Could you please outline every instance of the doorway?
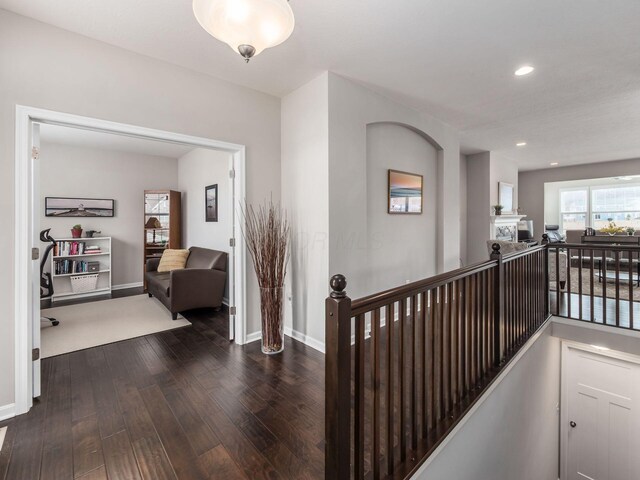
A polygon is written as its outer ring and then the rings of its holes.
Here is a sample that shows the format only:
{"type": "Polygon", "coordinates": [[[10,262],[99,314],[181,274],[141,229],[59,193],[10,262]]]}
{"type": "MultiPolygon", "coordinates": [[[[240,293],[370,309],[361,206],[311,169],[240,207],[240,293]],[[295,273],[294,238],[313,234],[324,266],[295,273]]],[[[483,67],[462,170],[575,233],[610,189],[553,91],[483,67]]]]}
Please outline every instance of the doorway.
{"type": "Polygon", "coordinates": [[[637,477],[640,471],[640,457],[636,454],[640,444],[640,358],[598,347],[564,342],[562,355],[561,469],[563,480],[625,480],[637,477]]]}
{"type": "Polygon", "coordinates": [[[15,368],[16,414],[26,413],[32,405],[33,398],[40,395],[40,362],[39,357],[40,337],[39,262],[38,258],[40,205],[38,176],[39,156],[39,126],[45,124],[119,135],[134,138],[226,152],[230,154],[229,171],[231,182],[227,199],[231,229],[228,286],[230,339],[240,344],[245,343],[245,242],[240,233],[240,206],[245,190],[245,146],[235,144],[91,118],[27,107],[18,106],[16,110],[16,202],[15,219],[16,251],[15,275],[16,295],[15,339],[16,355],[15,368]]]}

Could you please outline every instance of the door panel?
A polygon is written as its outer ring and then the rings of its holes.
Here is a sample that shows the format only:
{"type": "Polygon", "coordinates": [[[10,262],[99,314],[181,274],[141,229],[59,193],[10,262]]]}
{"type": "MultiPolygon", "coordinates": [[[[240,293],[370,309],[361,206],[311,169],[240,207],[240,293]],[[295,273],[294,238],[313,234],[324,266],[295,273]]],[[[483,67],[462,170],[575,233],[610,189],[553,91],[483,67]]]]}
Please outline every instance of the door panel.
{"type": "MultiPolygon", "coordinates": [[[[40,249],[41,243],[39,238],[40,216],[40,208],[41,202],[40,195],[39,160],[40,148],[40,125],[33,122],[31,133],[31,146],[32,178],[31,191],[32,195],[31,222],[31,247],[40,249]]],[[[32,325],[32,348],[40,350],[41,345],[40,336],[40,258],[32,261],[32,325]]],[[[39,358],[32,363],[32,394],[34,398],[41,396],[41,363],[39,358]]]]}
{"type": "Polygon", "coordinates": [[[567,400],[566,417],[562,420],[567,422],[566,435],[566,479],[571,480],[626,480],[640,478],[640,470],[637,452],[639,447],[637,430],[640,425],[639,419],[638,386],[640,367],[634,363],[576,349],[569,348],[564,371],[567,400]]]}

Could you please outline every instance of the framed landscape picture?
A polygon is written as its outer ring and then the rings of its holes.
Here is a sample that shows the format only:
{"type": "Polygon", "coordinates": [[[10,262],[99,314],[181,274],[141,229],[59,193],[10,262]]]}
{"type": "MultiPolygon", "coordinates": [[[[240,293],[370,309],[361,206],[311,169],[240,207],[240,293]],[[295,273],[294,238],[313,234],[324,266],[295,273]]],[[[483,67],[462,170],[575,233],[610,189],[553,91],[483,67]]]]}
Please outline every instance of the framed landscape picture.
{"type": "Polygon", "coordinates": [[[388,214],[421,214],[423,206],[423,177],[424,176],[390,169],[388,173],[388,214]]]}
{"type": "Polygon", "coordinates": [[[205,187],[205,218],[206,222],[218,222],[218,185],[216,184],[205,187]]]}
{"type": "Polygon", "coordinates": [[[114,217],[114,199],[77,198],[55,197],[45,197],[45,216],[50,217],[114,217]]]}

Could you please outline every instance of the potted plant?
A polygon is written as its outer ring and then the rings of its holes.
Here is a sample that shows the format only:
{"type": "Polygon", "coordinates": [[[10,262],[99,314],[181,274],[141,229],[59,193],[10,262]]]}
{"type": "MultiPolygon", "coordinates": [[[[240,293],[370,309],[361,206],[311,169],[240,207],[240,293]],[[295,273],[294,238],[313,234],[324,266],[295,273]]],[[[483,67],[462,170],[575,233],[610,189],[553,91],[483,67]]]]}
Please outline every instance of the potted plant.
{"type": "Polygon", "coordinates": [[[503,206],[499,204],[497,204],[491,207],[493,208],[496,216],[500,216],[502,214],[503,206]]]}
{"type": "Polygon", "coordinates": [[[290,230],[286,212],[279,206],[270,201],[256,208],[248,204],[242,211],[244,219],[244,227],[242,232],[252,259],[260,290],[261,319],[262,331],[262,352],[266,354],[274,354],[282,352],[284,348],[284,330],[283,311],[284,285],[290,252],[289,244],[290,238],[290,230]]]}
{"type": "Polygon", "coordinates": [[[628,227],[627,226],[626,231],[629,236],[633,236],[635,233],[635,228],[633,227],[628,227]]]}
{"type": "Polygon", "coordinates": [[[600,232],[605,233],[611,236],[613,236],[620,233],[624,233],[625,232],[625,228],[621,226],[617,226],[615,222],[610,220],[608,225],[607,226],[600,229],[600,232]]]}
{"type": "Polygon", "coordinates": [[[77,224],[73,226],[71,230],[72,238],[81,238],[82,232],[83,231],[81,225],[79,224],[77,224]]]}

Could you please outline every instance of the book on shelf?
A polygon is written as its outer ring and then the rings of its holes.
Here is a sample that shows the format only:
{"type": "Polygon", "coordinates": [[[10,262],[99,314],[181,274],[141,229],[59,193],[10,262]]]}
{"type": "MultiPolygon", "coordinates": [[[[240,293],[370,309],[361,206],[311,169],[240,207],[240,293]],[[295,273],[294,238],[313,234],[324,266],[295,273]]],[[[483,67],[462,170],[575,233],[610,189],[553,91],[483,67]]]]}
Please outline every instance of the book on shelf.
{"type": "Polygon", "coordinates": [[[54,256],[67,256],[91,254],[102,253],[100,245],[87,245],[85,241],[58,241],[54,249],[54,256]]]}

